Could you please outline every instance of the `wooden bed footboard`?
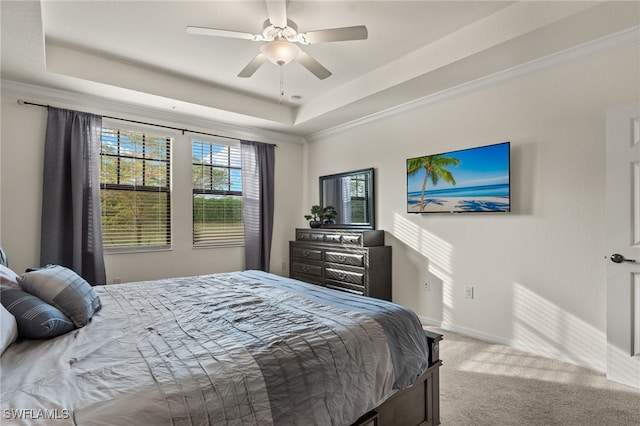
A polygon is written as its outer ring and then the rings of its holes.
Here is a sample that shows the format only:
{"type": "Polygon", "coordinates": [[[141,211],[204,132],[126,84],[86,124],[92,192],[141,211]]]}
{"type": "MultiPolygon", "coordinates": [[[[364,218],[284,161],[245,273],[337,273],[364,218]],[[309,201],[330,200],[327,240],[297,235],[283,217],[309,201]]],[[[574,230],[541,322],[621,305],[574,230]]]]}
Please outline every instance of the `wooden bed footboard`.
{"type": "Polygon", "coordinates": [[[414,383],[411,387],[398,391],[383,403],[359,419],[353,426],[435,426],[440,424],[439,383],[439,369],[443,362],[439,358],[439,341],[443,339],[441,334],[426,331],[430,346],[430,366],[414,383]]]}

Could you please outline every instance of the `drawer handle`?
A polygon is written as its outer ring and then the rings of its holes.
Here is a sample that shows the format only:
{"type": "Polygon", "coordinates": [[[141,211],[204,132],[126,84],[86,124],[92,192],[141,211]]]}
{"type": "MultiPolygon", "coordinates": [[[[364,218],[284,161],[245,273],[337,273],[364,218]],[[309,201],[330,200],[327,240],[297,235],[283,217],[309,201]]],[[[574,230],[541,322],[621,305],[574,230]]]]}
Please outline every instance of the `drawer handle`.
{"type": "Polygon", "coordinates": [[[339,257],[338,255],[338,260],[341,262],[345,262],[346,260],[346,256],[342,255],[340,255],[339,257]]]}
{"type": "Polygon", "coordinates": [[[304,272],[308,272],[310,268],[309,267],[308,265],[304,265],[302,268],[302,269],[304,272]]]}
{"type": "Polygon", "coordinates": [[[342,272],[340,272],[339,274],[338,272],[338,277],[343,280],[346,279],[346,274],[342,272]]]}
{"type": "Polygon", "coordinates": [[[310,254],[310,252],[306,250],[304,252],[303,250],[303,255],[304,257],[308,257],[310,254]]]}

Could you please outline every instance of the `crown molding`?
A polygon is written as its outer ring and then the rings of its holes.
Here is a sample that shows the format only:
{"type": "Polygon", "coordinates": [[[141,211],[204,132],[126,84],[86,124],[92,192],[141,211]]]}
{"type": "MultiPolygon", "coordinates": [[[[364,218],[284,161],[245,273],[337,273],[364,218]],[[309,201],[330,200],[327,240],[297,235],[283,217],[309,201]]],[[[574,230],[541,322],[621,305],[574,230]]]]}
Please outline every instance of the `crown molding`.
{"type": "Polygon", "coordinates": [[[258,128],[241,126],[206,119],[184,114],[111,100],[101,97],[15,81],[2,79],[0,85],[3,93],[11,93],[28,99],[21,100],[37,103],[66,107],[94,109],[100,111],[108,111],[116,115],[125,115],[129,114],[162,124],[171,123],[177,126],[196,127],[225,137],[274,143],[283,142],[301,144],[305,142],[302,137],[277,132],[258,128]]]}
{"type": "Polygon", "coordinates": [[[311,142],[337,134],[375,121],[446,100],[508,81],[520,77],[554,68],[561,65],[604,54],[640,43],[640,26],[636,26],[629,29],[546,56],[479,79],[462,84],[394,107],[368,115],[338,126],[316,132],[304,138],[306,142],[311,142]]]}

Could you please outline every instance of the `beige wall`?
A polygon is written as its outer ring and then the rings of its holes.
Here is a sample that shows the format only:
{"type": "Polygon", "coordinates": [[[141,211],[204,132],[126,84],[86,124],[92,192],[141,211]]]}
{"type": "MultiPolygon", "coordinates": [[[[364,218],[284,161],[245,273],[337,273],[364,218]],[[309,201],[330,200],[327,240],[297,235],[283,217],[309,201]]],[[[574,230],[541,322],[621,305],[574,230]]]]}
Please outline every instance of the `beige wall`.
{"type": "MultiPolygon", "coordinates": [[[[46,122],[46,109],[16,103],[21,94],[2,92],[0,159],[0,243],[8,254],[11,267],[18,272],[39,263],[42,184],[43,145],[46,122]]],[[[244,247],[194,248],[191,244],[191,135],[176,132],[173,150],[173,245],[172,250],[140,253],[107,254],[105,258],[108,283],[118,278],[124,282],[238,270],[244,269],[244,247]]],[[[279,145],[276,149],[274,234],[271,262],[271,272],[283,275],[288,274],[288,242],[294,235],[292,223],[303,214],[298,195],[302,192],[303,145],[271,140],[279,145]]],[[[157,119],[110,112],[111,115],[163,124],[157,119]]],[[[107,113],[78,104],[60,106],[98,113],[107,113]]],[[[202,131],[216,133],[214,125],[209,128],[191,128],[202,131]]],[[[177,124],[163,122],[168,125],[177,124]]]]}
{"type": "Polygon", "coordinates": [[[318,198],[317,176],[375,166],[377,227],[386,231],[386,242],[393,246],[393,301],[412,308],[427,322],[604,370],[606,337],[605,284],[605,113],[608,107],[640,100],[638,46],[509,80],[371,122],[339,133],[318,138],[308,145],[309,167],[305,198],[309,204],[318,198]],[[416,215],[406,213],[405,162],[406,158],[511,140],[513,213],[503,214],[416,215]],[[474,300],[464,298],[464,286],[474,286],[474,300]],[[432,284],[430,293],[422,289],[425,280],[432,284]]]}

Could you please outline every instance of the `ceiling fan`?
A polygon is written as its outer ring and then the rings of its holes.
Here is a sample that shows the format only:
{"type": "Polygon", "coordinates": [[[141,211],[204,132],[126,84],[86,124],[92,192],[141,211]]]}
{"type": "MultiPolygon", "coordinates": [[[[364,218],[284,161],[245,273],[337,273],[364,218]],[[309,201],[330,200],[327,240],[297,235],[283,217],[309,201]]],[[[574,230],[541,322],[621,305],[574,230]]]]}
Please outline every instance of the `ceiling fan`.
{"type": "Polygon", "coordinates": [[[299,32],[296,24],[287,18],[286,7],[286,0],[266,0],[268,14],[268,18],[264,23],[262,34],[254,34],[229,30],[192,26],[187,26],[187,33],[193,34],[244,39],[254,41],[265,42],[260,48],[259,52],[238,75],[238,77],[251,77],[260,66],[267,60],[277,65],[282,66],[294,60],[299,63],[320,79],[324,79],[330,76],[331,72],[299,47],[299,44],[305,45],[339,41],[360,40],[368,39],[368,30],[364,25],[312,31],[305,33],[299,32]]]}

